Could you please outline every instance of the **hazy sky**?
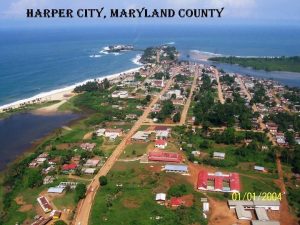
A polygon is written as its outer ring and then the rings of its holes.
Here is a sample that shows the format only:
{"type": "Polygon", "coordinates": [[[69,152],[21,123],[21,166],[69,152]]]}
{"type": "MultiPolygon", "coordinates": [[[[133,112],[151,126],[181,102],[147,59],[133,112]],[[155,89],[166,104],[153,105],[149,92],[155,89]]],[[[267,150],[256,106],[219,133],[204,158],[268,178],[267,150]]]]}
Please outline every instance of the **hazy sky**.
{"type": "MultiPolygon", "coordinates": [[[[300,24],[300,0],[0,0],[0,25],[6,25],[6,26],[19,24],[26,25],[33,24],[70,23],[70,20],[66,19],[55,20],[43,19],[38,19],[34,20],[25,18],[27,8],[71,8],[75,9],[82,8],[99,8],[103,6],[108,10],[110,8],[139,8],[143,7],[152,8],[204,8],[225,7],[224,13],[222,19],[200,19],[202,20],[176,19],[160,20],[161,22],[172,23],[226,23],[265,24],[300,24]]],[[[157,20],[146,19],[142,19],[131,21],[127,19],[119,19],[118,22],[122,23],[130,21],[136,23],[150,23],[157,22],[157,20]]],[[[87,19],[81,20],[72,18],[71,23],[100,23],[100,22],[100,20],[87,19]]],[[[105,21],[106,24],[113,21],[105,21]]],[[[101,23],[105,23],[102,19],[101,23]]]]}

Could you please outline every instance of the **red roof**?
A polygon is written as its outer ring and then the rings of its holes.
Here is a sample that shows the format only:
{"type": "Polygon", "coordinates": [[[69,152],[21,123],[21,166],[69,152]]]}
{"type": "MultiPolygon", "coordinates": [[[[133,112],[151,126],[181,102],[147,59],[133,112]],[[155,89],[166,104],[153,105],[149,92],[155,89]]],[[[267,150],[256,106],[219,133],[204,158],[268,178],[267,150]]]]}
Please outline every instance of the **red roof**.
{"type": "Polygon", "coordinates": [[[234,173],[230,174],[230,185],[231,191],[240,191],[240,181],[239,174],[237,173],[234,173]]]}
{"type": "Polygon", "coordinates": [[[171,207],[172,206],[179,206],[183,204],[185,202],[180,198],[172,197],[170,200],[171,207]]]}
{"type": "Polygon", "coordinates": [[[155,131],[167,131],[169,128],[165,126],[156,126],[155,129],[155,131]]]}
{"type": "Polygon", "coordinates": [[[230,186],[230,191],[233,192],[240,191],[240,181],[239,174],[237,173],[232,173],[228,175],[222,175],[208,174],[208,172],[206,171],[200,171],[198,175],[197,188],[198,189],[202,189],[206,190],[207,188],[207,181],[209,180],[213,180],[214,182],[214,190],[217,191],[223,191],[223,181],[228,181],[230,186]]]}
{"type": "Polygon", "coordinates": [[[214,189],[217,191],[222,191],[223,189],[223,177],[219,176],[216,176],[214,182],[215,182],[214,186],[215,185],[214,189]]]}
{"type": "Polygon", "coordinates": [[[202,188],[206,189],[207,187],[208,176],[208,172],[206,171],[200,171],[198,175],[198,179],[197,186],[198,189],[202,188]]]}
{"type": "Polygon", "coordinates": [[[148,156],[148,160],[153,161],[159,161],[172,162],[176,162],[178,163],[182,161],[182,156],[176,153],[164,152],[150,152],[148,156]]]}
{"type": "Polygon", "coordinates": [[[62,168],[62,170],[66,170],[65,171],[69,170],[73,170],[77,168],[77,164],[73,163],[74,164],[64,164],[62,168]]]}
{"type": "Polygon", "coordinates": [[[155,145],[166,145],[167,141],[166,143],[166,140],[159,139],[155,141],[155,145]]]}

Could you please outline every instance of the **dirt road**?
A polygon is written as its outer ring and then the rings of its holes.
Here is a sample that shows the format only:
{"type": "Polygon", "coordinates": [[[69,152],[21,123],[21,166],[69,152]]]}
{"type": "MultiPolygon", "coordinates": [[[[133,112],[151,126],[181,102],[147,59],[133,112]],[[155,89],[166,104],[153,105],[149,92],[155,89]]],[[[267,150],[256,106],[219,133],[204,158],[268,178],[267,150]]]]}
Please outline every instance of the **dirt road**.
{"type": "Polygon", "coordinates": [[[197,81],[198,76],[199,78],[199,67],[197,66],[194,76],[193,82],[191,88],[189,96],[184,106],[181,117],[180,124],[180,125],[184,125],[185,123],[188,112],[192,99],[193,93],[196,87],[197,81]]]}
{"type": "Polygon", "coordinates": [[[77,212],[74,219],[73,224],[76,225],[88,225],[91,210],[95,196],[99,187],[99,178],[106,175],[110,170],[123,152],[127,144],[134,133],[137,132],[140,127],[148,116],[151,111],[151,109],[158,101],[161,95],[162,95],[169,89],[173,82],[173,79],[170,79],[159,95],[155,96],[155,97],[150,104],[146,109],[143,114],[126,135],[119,145],[116,148],[112,154],[105,163],[96,175],[88,187],[86,198],[81,201],[78,205],[77,212]]]}
{"type": "Polygon", "coordinates": [[[224,104],[225,102],[222,90],[222,86],[221,85],[219,76],[219,72],[218,70],[214,70],[214,72],[218,86],[218,94],[219,102],[220,100],[221,104],[224,104]]]}

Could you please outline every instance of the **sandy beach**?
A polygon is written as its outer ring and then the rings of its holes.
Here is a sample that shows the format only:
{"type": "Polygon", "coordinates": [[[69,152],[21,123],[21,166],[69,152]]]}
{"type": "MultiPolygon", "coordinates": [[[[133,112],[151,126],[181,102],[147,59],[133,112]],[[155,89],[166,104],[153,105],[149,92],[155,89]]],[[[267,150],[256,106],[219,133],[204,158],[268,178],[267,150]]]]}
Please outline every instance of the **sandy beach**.
{"type": "Polygon", "coordinates": [[[82,82],[63,88],[47,92],[41,93],[32,97],[1,106],[0,107],[0,113],[1,113],[8,109],[15,109],[26,106],[26,105],[33,104],[43,103],[51,101],[60,101],[60,102],[34,111],[34,113],[40,114],[55,113],[59,107],[60,106],[65,103],[68,99],[72,98],[75,94],[76,93],[73,93],[74,88],[80,85],[82,85],[88,82],[96,80],[96,81],[100,82],[104,79],[106,78],[109,80],[113,80],[124,74],[131,74],[131,73],[139,71],[139,70],[142,66],[135,68],[118,73],[101,77],[93,79],[86,80],[82,82]]]}

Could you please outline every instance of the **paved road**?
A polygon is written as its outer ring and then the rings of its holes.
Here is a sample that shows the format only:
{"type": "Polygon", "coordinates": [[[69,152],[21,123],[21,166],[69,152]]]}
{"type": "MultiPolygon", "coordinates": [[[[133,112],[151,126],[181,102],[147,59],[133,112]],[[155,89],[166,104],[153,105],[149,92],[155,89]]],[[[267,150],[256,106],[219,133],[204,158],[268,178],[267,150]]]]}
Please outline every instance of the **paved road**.
{"type": "Polygon", "coordinates": [[[180,125],[184,125],[185,123],[188,112],[192,99],[193,93],[196,87],[197,81],[198,76],[199,78],[199,67],[197,66],[194,76],[193,82],[191,88],[188,99],[187,100],[185,105],[184,106],[181,117],[180,124],[180,125]]]}
{"type": "Polygon", "coordinates": [[[148,116],[151,111],[151,109],[158,101],[161,95],[162,95],[169,89],[173,82],[173,78],[168,81],[166,85],[159,95],[155,96],[151,103],[146,109],[143,114],[126,135],[121,142],[116,148],[112,154],[107,160],[100,170],[95,176],[91,183],[89,184],[85,199],[82,200],[78,205],[77,212],[74,219],[73,224],[76,225],[88,225],[91,210],[96,193],[99,188],[99,178],[106,175],[110,170],[123,152],[126,146],[129,142],[131,137],[135,134],[148,116]]]}

